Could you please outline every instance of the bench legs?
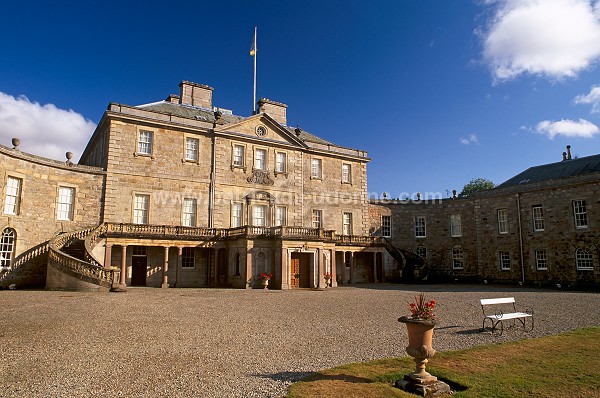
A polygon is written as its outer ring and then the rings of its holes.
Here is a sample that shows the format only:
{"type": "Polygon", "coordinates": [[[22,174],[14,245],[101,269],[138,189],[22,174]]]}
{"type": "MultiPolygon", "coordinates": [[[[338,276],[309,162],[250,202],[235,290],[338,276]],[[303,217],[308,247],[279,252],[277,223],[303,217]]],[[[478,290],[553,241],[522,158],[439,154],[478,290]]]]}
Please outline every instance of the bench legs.
{"type": "MultiPolygon", "coordinates": [[[[491,318],[486,317],[483,321],[482,328],[479,330],[482,332],[486,330],[486,322],[489,321],[491,332],[494,334],[498,330],[500,331],[499,335],[503,335],[503,320],[501,319],[495,320],[491,318]]],[[[515,327],[517,319],[523,328],[525,332],[531,332],[534,327],[534,317],[526,317],[531,319],[530,325],[529,329],[527,326],[527,322],[526,318],[516,318],[512,319],[512,323],[508,328],[515,327]]]]}

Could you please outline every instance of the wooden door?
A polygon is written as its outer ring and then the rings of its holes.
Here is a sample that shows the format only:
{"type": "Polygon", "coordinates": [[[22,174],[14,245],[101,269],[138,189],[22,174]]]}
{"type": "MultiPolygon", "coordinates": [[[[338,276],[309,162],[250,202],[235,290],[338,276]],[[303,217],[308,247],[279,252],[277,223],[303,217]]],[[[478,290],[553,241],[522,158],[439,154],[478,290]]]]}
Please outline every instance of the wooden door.
{"type": "Polygon", "coordinates": [[[147,261],[147,257],[143,256],[132,256],[132,269],[131,286],[146,286],[147,261]]]}
{"type": "Polygon", "coordinates": [[[299,288],[300,286],[300,259],[298,258],[292,258],[291,261],[291,266],[290,270],[291,276],[290,287],[293,288],[299,288]]]}

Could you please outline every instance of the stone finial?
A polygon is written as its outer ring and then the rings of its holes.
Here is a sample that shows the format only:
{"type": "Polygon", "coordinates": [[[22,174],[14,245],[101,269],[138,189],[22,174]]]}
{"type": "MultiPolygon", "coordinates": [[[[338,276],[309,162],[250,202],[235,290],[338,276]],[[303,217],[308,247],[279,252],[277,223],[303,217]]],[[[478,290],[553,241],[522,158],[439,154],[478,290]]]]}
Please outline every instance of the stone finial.
{"type": "Polygon", "coordinates": [[[297,126],[294,131],[295,131],[296,135],[297,136],[299,137],[302,132],[301,128],[300,128],[297,126]]]}
{"type": "Polygon", "coordinates": [[[452,198],[455,199],[457,198],[457,191],[458,190],[454,189],[452,191],[452,198]]]}
{"type": "Polygon", "coordinates": [[[19,146],[21,142],[19,138],[12,138],[12,141],[13,149],[18,149],[18,145],[19,146]]]}
{"type": "Polygon", "coordinates": [[[65,163],[69,164],[73,164],[72,163],[71,159],[73,158],[73,153],[69,151],[70,152],[66,152],[66,156],[67,162],[65,163]]]}

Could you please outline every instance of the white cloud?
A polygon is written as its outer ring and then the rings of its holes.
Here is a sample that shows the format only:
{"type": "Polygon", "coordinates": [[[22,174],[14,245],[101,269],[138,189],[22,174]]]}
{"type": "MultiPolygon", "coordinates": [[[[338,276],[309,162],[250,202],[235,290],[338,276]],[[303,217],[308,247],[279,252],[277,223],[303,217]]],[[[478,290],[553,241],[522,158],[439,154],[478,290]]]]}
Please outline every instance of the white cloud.
{"type": "Polygon", "coordinates": [[[593,86],[588,94],[584,95],[579,95],[573,100],[577,104],[592,104],[592,113],[600,113],[600,85],[597,86],[593,86]]]}
{"type": "Polygon", "coordinates": [[[553,122],[546,120],[537,124],[536,129],[536,133],[547,135],[549,139],[554,139],[555,136],[560,135],[567,137],[591,138],[600,132],[600,128],[587,120],[581,119],[575,121],[568,119],[561,119],[563,120],[553,122]]]}
{"type": "Polygon", "coordinates": [[[460,143],[464,145],[476,144],[479,142],[476,134],[469,134],[468,136],[464,136],[459,139],[460,143]]]}
{"type": "Polygon", "coordinates": [[[576,76],[579,72],[589,67],[600,58],[600,0],[506,0],[489,1],[484,2],[494,8],[494,16],[487,30],[483,33],[484,59],[490,66],[495,81],[509,80],[525,73],[557,79],[576,76]]]}
{"type": "Polygon", "coordinates": [[[57,160],[66,160],[65,154],[68,150],[74,153],[73,161],[77,160],[82,153],[89,138],[96,126],[92,121],[86,119],[80,114],[72,110],[59,109],[53,104],[40,105],[36,102],[32,102],[25,96],[16,97],[0,92],[0,143],[6,146],[11,146],[11,138],[15,137],[20,138],[21,143],[19,147],[22,151],[57,160]]]}

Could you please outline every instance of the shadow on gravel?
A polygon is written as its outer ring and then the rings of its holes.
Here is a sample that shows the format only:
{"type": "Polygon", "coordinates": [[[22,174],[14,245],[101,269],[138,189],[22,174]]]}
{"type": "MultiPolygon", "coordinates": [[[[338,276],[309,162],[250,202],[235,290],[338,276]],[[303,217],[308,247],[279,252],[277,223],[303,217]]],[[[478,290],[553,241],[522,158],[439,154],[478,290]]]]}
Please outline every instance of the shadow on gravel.
{"type": "Polygon", "coordinates": [[[265,374],[255,374],[252,376],[269,379],[282,382],[292,381],[295,382],[300,380],[314,373],[312,372],[277,372],[279,373],[265,374]]]}
{"type": "Polygon", "coordinates": [[[371,383],[370,379],[343,374],[329,375],[325,375],[320,373],[304,372],[278,372],[280,373],[268,374],[257,374],[256,377],[267,378],[277,381],[286,382],[290,381],[295,382],[305,379],[305,381],[315,381],[328,380],[343,381],[349,383],[371,383]]]}

